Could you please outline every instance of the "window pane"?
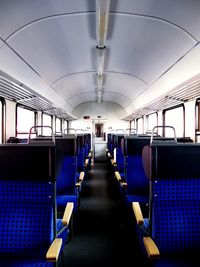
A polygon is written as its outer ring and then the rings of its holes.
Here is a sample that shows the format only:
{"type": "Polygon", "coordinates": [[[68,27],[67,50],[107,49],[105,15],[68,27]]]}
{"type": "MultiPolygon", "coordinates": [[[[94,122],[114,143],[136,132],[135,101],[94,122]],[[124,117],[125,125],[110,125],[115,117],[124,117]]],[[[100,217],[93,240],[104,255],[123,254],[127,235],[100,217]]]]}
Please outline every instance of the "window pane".
{"type": "MultiPolygon", "coordinates": [[[[64,119],[64,124],[63,133],[66,128],[67,130],[67,121],[65,120],[64,119]]],[[[66,129],[65,133],[67,133],[67,131],[66,129]]]]}
{"type": "MultiPolygon", "coordinates": [[[[182,137],[183,135],[184,126],[183,119],[183,107],[177,107],[179,108],[170,109],[172,110],[167,110],[165,113],[165,125],[168,126],[173,126],[175,128],[177,137],[182,137]]],[[[165,136],[168,137],[174,137],[174,133],[173,130],[169,129],[166,129],[165,132],[165,136]]]]}
{"type": "Polygon", "coordinates": [[[61,119],[57,118],[56,119],[56,133],[61,133],[62,132],[61,129],[61,119]]]}
{"type": "MultiPolygon", "coordinates": [[[[43,115],[43,126],[48,126],[52,127],[52,119],[50,115],[44,114],[43,115]]],[[[43,127],[43,135],[47,136],[51,136],[52,134],[52,130],[49,128],[47,128],[43,127]]]]}
{"type": "Polygon", "coordinates": [[[135,120],[132,120],[131,123],[131,129],[136,129],[135,120]]]}
{"type": "Polygon", "coordinates": [[[35,115],[34,111],[32,111],[28,109],[23,108],[18,106],[17,109],[17,137],[22,138],[28,138],[28,134],[30,130],[30,128],[34,126],[35,124],[35,115]]]}
{"type": "Polygon", "coordinates": [[[1,101],[0,102],[0,143],[2,143],[2,120],[3,112],[2,114],[3,106],[3,105],[1,101]]]}
{"type": "Polygon", "coordinates": [[[141,118],[137,120],[137,133],[139,134],[143,134],[143,118],[141,118]]]}
{"type": "MultiPolygon", "coordinates": [[[[151,114],[148,116],[147,129],[148,132],[152,132],[154,126],[157,126],[157,113],[152,113],[154,114],[151,114]]],[[[156,128],[155,131],[156,133],[156,128]]]]}

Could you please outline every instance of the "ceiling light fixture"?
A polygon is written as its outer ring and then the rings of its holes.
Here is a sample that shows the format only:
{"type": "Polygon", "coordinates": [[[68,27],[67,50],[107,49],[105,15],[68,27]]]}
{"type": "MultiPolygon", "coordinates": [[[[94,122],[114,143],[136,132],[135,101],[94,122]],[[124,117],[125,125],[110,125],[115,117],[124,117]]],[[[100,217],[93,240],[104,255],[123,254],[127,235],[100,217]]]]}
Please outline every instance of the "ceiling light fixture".
{"type": "Polygon", "coordinates": [[[104,48],[107,37],[108,25],[109,16],[110,0],[96,0],[96,29],[97,47],[100,48],[104,48]]]}
{"type": "Polygon", "coordinates": [[[99,48],[97,47],[98,63],[97,68],[97,72],[98,76],[102,76],[104,71],[104,67],[105,51],[105,47],[103,48],[99,48]]]}
{"type": "Polygon", "coordinates": [[[97,77],[97,97],[98,103],[101,103],[102,97],[103,82],[103,75],[99,76],[98,74],[97,77]]]}
{"type": "Polygon", "coordinates": [[[101,103],[102,97],[102,91],[98,91],[97,94],[97,99],[98,103],[101,103]]]}
{"type": "Polygon", "coordinates": [[[102,90],[103,86],[103,75],[99,76],[98,74],[97,76],[97,86],[98,90],[102,90]]]}

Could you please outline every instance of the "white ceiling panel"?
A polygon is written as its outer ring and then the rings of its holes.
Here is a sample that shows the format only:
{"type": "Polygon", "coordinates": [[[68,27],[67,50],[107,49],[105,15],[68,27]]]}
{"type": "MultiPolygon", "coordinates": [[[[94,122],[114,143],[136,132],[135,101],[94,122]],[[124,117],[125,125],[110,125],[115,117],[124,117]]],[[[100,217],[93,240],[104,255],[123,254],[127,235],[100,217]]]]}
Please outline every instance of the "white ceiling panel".
{"type": "Polygon", "coordinates": [[[63,77],[58,80],[53,84],[52,85],[55,89],[58,92],[65,98],[70,102],[70,99],[77,95],[81,93],[90,91],[94,93],[96,92],[96,86],[97,88],[96,81],[96,73],[94,72],[86,72],[82,73],[76,73],[69,75],[63,77]]]}
{"type": "Polygon", "coordinates": [[[108,39],[107,46],[109,50],[108,63],[104,70],[109,70],[128,73],[139,77],[147,83],[150,84],[160,77],[164,72],[195,45],[196,41],[189,35],[180,29],[168,23],[156,19],[139,16],[119,14],[114,19],[112,34],[112,38],[108,39]]]}
{"type": "Polygon", "coordinates": [[[57,16],[63,14],[68,14],[95,11],[95,1],[81,0],[71,0],[73,1],[65,0],[22,0],[1,0],[0,17],[0,36],[6,39],[16,31],[21,28],[30,23],[46,17],[57,16]]]}
{"type": "Polygon", "coordinates": [[[118,104],[122,107],[124,107],[128,106],[131,102],[127,97],[119,93],[113,92],[103,92],[103,98],[102,96],[103,101],[108,102],[113,102],[118,104]]]}
{"type": "Polygon", "coordinates": [[[111,9],[110,7],[111,12],[119,12],[131,14],[135,14],[159,18],[170,22],[182,28],[189,33],[194,37],[199,40],[200,38],[200,25],[199,21],[200,1],[198,0],[142,0],[138,1],[128,0],[124,0],[122,1],[112,1],[111,4],[111,9]]]}
{"type": "Polygon", "coordinates": [[[96,102],[97,98],[96,94],[93,93],[93,91],[87,91],[89,92],[84,92],[76,95],[72,97],[71,96],[70,103],[73,107],[75,107],[82,103],[89,102],[96,102]]]}
{"type": "Polygon", "coordinates": [[[128,101],[133,101],[141,92],[145,90],[148,86],[145,82],[137,77],[124,73],[120,73],[106,72],[105,75],[103,87],[104,87],[104,92],[111,93],[115,92],[115,93],[119,95],[119,99],[121,94],[122,97],[126,97],[128,101]]]}
{"type": "Polygon", "coordinates": [[[11,37],[7,41],[24,59],[28,63],[45,79],[51,84],[61,77],[68,74],[85,71],[90,71],[95,68],[93,60],[94,48],[95,41],[90,37],[90,33],[88,25],[89,17],[95,15],[78,14],[80,15],[63,15],[62,16],[45,19],[32,24],[22,29],[11,37]]]}

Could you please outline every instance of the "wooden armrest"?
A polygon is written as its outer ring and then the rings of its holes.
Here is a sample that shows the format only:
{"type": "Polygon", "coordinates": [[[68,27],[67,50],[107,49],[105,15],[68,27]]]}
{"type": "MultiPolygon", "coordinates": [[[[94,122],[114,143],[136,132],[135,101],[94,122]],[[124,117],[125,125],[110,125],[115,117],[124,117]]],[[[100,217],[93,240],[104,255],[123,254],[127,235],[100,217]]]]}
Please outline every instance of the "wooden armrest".
{"type": "Polygon", "coordinates": [[[109,151],[107,147],[106,152],[108,152],[109,151]]]}
{"type": "Polygon", "coordinates": [[[160,253],[158,248],[155,243],[152,239],[151,237],[143,237],[143,242],[147,252],[149,258],[152,259],[158,259],[160,257],[160,253]]]}
{"type": "Polygon", "coordinates": [[[80,187],[82,182],[83,181],[80,181],[75,184],[76,187],[80,187]]]}
{"type": "Polygon", "coordinates": [[[137,223],[137,224],[142,225],[144,223],[144,219],[141,211],[140,206],[138,202],[132,202],[132,206],[134,213],[137,223]]]}
{"type": "Polygon", "coordinates": [[[62,244],[62,238],[58,238],[54,239],[54,240],[50,246],[46,254],[46,260],[49,262],[57,262],[58,260],[58,259],[60,252],[62,244]]]}
{"type": "Polygon", "coordinates": [[[72,202],[68,202],[66,206],[62,220],[63,225],[64,225],[68,226],[71,218],[74,206],[74,203],[72,202]]]}
{"type": "Polygon", "coordinates": [[[85,167],[87,167],[89,163],[89,159],[86,159],[85,162],[85,167]]]}
{"type": "Polygon", "coordinates": [[[92,157],[92,153],[90,152],[89,151],[88,158],[91,158],[92,157]]]}
{"type": "Polygon", "coordinates": [[[115,163],[114,159],[111,159],[111,164],[114,166],[116,166],[116,161],[115,163]]]}
{"type": "Polygon", "coordinates": [[[79,176],[79,180],[82,181],[83,181],[85,174],[83,171],[81,172],[80,172],[79,176]]]}
{"type": "Polygon", "coordinates": [[[121,184],[123,187],[127,187],[127,183],[125,182],[121,182],[121,184]]]}
{"type": "Polygon", "coordinates": [[[120,173],[117,171],[115,171],[115,176],[118,181],[121,181],[122,179],[120,173]]]}
{"type": "Polygon", "coordinates": [[[111,154],[110,153],[110,152],[107,154],[108,158],[112,158],[111,154]]]}

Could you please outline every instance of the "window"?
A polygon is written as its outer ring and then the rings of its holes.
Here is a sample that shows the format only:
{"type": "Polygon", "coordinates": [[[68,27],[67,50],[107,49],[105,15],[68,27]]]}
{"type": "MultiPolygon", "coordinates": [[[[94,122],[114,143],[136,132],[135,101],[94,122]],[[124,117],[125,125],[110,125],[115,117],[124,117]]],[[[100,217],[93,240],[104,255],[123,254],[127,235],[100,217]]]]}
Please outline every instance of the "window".
{"type": "MultiPolygon", "coordinates": [[[[51,115],[43,114],[42,119],[43,123],[41,124],[44,126],[48,126],[52,127],[52,117],[51,115]]],[[[46,136],[51,136],[52,134],[52,130],[49,128],[47,128],[43,127],[43,129],[42,134],[46,136]]]]}
{"type": "Polygon", "coordinates": [[[137,134],[143,134],[143,118],[142,117],[138,119],[137,120],[137,134]]]}
{"type": "Polygon", "coordinates": [[[133,131],[137,128],[136,127],[135,119],[133,119],[130,123],[130,128],[134,130],[133,131]]]}
{"type": "Polygon", "coordinates": [[[68,121],[66,120],[64,120],[64,127],[63,125],[64,129],[63,127],[63,133],[67,133],[68,121]]]}
{"type": "Polygon", "coordinates": [[[196,129],[195,134],[196,142],[198,142],[199,144],[200,140],[200,99],[197,99],[196,104],[196,116],[195,114],[196,120],[196,125],[195,129],[196,127],[195,131],[196,129]]]}
{"type": "MultiPolygon", "coordinates": [[[[158,122],[158,114],[156,113],[154,113],[147,116],[147,132],[152,132],[153,128],[153,127],[157,126],[158,122]]],[[[156,130],[155,128],[155,132],[157,132],[156,130]]]]}
{"type": "Polygon", "coordinates": [[[58,134],[62,133],[62,123],[61,125],[62,121],[62,120],[58,118],[56,118],[56,123],[55,132],[58,134]]]}
{"type": "MultiPolygon", "coordinates": [[[[183,137],[184,135],[184,106],[182,105],[180,106],[165,110],[164,113],[164,125],[167,126],[172,126],[175,128],[176,132],[176,136],[179,137],[183,137]]],[[[165,136],[168,137],[174,137],[174,133],[173,130],[169,129],[165,129],[165,136]]]]}
{"type": "Polygon", "coordinates": [[[35,126],[35,124],[36,114],[34,110],[31,110],[21,106],[17,106],[17,137],[22,138],[28,138],[29,132],[31,127],[35,126]]]}
{"type": "Polygon", "coordinates": [[[3,121],[3,116],[4,112],[3,114],[4,103],[3,100],[0,99],[0,143],[2,143],[3,139],[3,123],[4,119],[3,121]]]}

